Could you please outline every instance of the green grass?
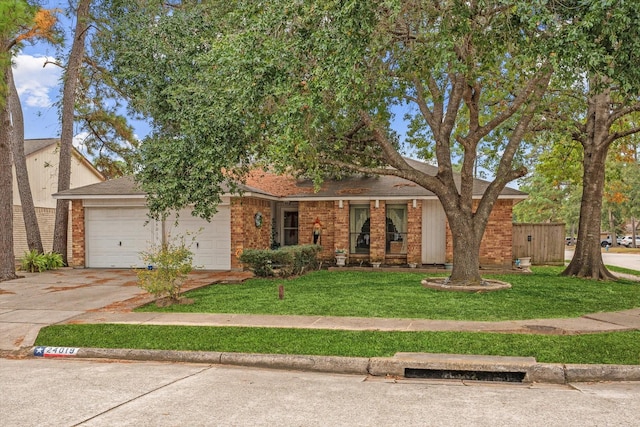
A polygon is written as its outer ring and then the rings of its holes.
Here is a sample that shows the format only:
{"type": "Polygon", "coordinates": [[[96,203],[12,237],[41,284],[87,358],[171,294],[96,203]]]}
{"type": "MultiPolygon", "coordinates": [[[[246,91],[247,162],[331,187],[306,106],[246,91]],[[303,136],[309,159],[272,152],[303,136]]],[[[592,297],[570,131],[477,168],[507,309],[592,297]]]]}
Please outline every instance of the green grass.
{"type": "MultiPolygon", "coordinates": [[[[245,313],[269,314],[445,319],[462,320],[510,320],[536,318],[577,317],[587,313],[619,310],[640,307],[640,283],[630,281],[596,282],[558,276],[561,267],[534,268],[533,275],[512,274],[493,277],[513,284],[512,290],[475,294],[443,292],[424,288],[419,284],[425,274],[405,272],[389,272],[320,271],[290,280],[274,280],[254,279],[239,285],[213,285],[190,292],[185,296],[195,299],[194,305],[177,305],[162,309],[149,304],[138,311],[245,313]],[[278,299],[278,287],[282,283],[285,288],[284,300],[278,299]]],[[[260,353],[329,355],[359,357],[388,357],[398,352],[418,352],[518,356],[531,356],[544,363],[640,364],[640,331],[569,336],[565,335],[503,334],[459,332],[400,332],[315,330],[270,328],[209,327],[96,324],[92,325],[53,325],[41,330],[35,345],[260,353]]]]}
{"type": "Polygon", "coordinates": [[[285,354],[328,355],[355,357],[388,357],[398,352],[417,352],[517,356],[535,357],[541,363],[613,364],[640,365],[640,331],[597,334],[593,335],[536,335],[447,332],[407,332],[351,331],[262,328],[132,325],[89,324],[85,325],[55,325],[42,329],[35,345],[47,345],[81,347],[155,349],[285,354]]]}
{"type": "Polygon", "coordinates": [[[640,276],[640,271],[635,270],[622,267],[613,266],[607,265],[606,268],[612,272],[614,272],[628,274],[634,275],[636,276],[640,276]]]}
{"type": "Polygon", "coordinates": [[[136,311],[263,314],[398,318],[412,318],[487,321],[514,320],[544,318],[578,317],[588,313],[614,311],[640,307],[640,283],[631,281],[599,282],[558,276],[562,267],[534,267],[534,275],[516,274],[486,276],[511,283],[512,289],[488,293],[470,293],[444,292],[424,288],[419,282],[425,277],[425,273],[390,272],[318,271],[289,280],[253,279],[238,285],[213,285],[188,292],[184,295],[195,300],[194,304],[159,308],[152,304],[140,308],[136,311]],[[285,295],[283,300],[278,299],[278,285],[284,285],[285,295]]]}

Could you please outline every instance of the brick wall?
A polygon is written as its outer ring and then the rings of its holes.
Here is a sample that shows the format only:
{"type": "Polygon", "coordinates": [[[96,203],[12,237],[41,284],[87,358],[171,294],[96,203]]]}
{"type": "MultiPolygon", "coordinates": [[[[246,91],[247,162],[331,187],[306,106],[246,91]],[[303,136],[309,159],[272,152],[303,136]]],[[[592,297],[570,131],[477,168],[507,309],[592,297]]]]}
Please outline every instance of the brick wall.
{"type": "Polygon", "coordinates": [[[407,263],[413,263],[420,264],[422,259],[422,201],[416,199],[416,208],[413,207],[413,201],[408,203],[408,215],[407,222],[408,220],[407,237],[407,263]]]}
{"type": "MultiPolygon", "coordinates": [[[[512,219],[512,214],[513,200],[497,200],[490,215],[480,247],[480,266],[492,266],[511,267],[512,261],[512,234],[513,230],[512,219]]],[[[446,258],[447,262],[452,262],[453,258],[453,250],[451,230],[447,221],[446,246],[446,258]]],[[[477,207],[477,201],[474,201],[474,208],[477,207]]]]}
{"type": "MultiPolygon", "coordinates": [[[[316,218],[319,220],[322,226],[321,233],[318,243],[323,248],[319,256],[322,259],[333,259],[336,245],[336,217],[339,213],[338,203],[333,201],[311,201],[307,202],[300,202],[298,208],[299,231],[298,242],[300,245],[313,244],[313,228],[316,218]]],[[[346,245],[341,247],[347,247],[346,245]]]]}
{"type": "Polygon", "coordinates": [[[511,267],[512,261],[512,235],[513,231],[512,222],[513,222],[512,215],[513,200],[498,200],[494,206],[487,225],[480,248],[480,265],[487,265],[511,267]]]}
{"type": "MultiPolygon", "coordinates": [[[[51,208],[35,207],[35,211],[43,247],[44,252],[51,252],[53,247],[53,239],[55,223],[55,208],[51,208]]],[[[14,258],[21,259],[28,250],[28,246],[25,227],[21,205],[13,205],[13,226],[14,258]]],[[[70,263],[73,256],[71,245],[72,247],[71,233],[68,233],[68,250],[67,257],[70,263]]],[[[70,211],[69,226],[69,230],[71,230],[72,222],[71,212],[70,211]]]]}
{"type": "Polygon", "coordinates": [[[74,200],[71,202],[72,206],[71,234],[72,234],[72,259],[69,264],[74,267],[85,267],[85,211],[83,205],[82,200],[74,200]]]}
{"type": "Polygon", "coordinates": [[[252,198],[232,198],[231,203],[231,269],[241,269],[242,265],[239,261],[236,255],[246,248],[259,249],[267,249],[270,247],[272,218],[271,205],[271,201],[252,198]],[[261,227],[256,227],[254,217],[259,212],[262,214],[263,220],[261,227]]]}
{"type": "Polygon", "coordinates": [[[386,247],[386,202],[381,200],[378,203],[378,207],[376,207],[376,201],[371,201],[370,204],[370,258],[371,262],[383,262],[385,257],[386,247]]]}

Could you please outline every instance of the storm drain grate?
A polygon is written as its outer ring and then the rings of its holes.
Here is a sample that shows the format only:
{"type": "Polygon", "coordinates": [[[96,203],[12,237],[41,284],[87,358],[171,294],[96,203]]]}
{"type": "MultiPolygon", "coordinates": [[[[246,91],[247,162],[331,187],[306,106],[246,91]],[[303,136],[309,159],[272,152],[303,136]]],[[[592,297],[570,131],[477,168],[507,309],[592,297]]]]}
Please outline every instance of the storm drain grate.
{"type": "Polygon", "coordinates": [[[524,372],[503,372],[481,371],[448,370],[434,369],[423,369],[405,368],[405,378],[430,379],[451,379],[462,380],[508,382],[514,383],[518,382],[523,383],[526,373],[524,372]]]}

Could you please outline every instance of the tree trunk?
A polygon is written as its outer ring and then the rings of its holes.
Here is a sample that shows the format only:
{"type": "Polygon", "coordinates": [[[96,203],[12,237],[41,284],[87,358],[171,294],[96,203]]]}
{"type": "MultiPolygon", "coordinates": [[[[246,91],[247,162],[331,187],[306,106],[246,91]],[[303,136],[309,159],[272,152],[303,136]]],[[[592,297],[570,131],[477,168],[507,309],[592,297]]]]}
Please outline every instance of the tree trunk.
{"type": "Polygon", "coordinates": [[[479,218],[473,218],[459,215],[448,218],[452,234],[453,252],[453,268],[449,280],[459,286],[476,286],[481,284],[482,280],[479,269],[480,265],[479,259],[481,238],[485,231],[478,233],[474,229],[474,223],[477,223],[479,218]]]}
{"type": "MultiPolygon", "coordinates": [[[[587,118],[586,134],[582,144],[584,149],[583,168],[583,190],[580,213],[577,244],[573,257],[568,267],[560,274],[566,276],[574,276],[599,280],[617,279],[607,270],[602,259],[600,240],[602,202],[605,177],[605,161],[612,140],[609,136],[609,128],[606,123],[609,116],[610,97],[609,92],[604,93],[592,96],[589,101],[589,112],[587,118]]],[[[615,237],[612,231],[612,241],[615,237]]]]}
{"type": "MultiPolygon", "coordinates": [[[[0,211],[0,281],[9,280],[16,278],[15,269],[15,258],[13,244],[13,198],[12,167],[10,133],[10,127],[11,123],[8,108],[9,103],[5,101],[0,113],[0,211]]],[[[3,79],[7,82],[8,77],[6,69],[2,74],[3,79]]],[[[0,105],[2,105],[1,96],[0,98],[0,105]]]]}
{"type": "MultiPolygon", "coordinates": [[[[62,127],[60,145],[60,153],[58,183],[58,192],[70,189],[71,163],[73,132],[76,92],[80,70],[84,55],[85,40],[89,22],[89,8],[92,0],[80,0],[76,14],[76,24],[74,39],[69,57],[65,74],[62,103],[62,127]]],[[[53,251],[62,255],[65,264],[68,264],[67,253],[69,201],[57,199],[53,247],[53,251]]]]}
{"type": "Polygon", "coordinates": [[[44,253],[39,226],[32,195],[27,168],[24,147],[24,120],[19,98],[13,77],[12,69],[10,67],[8,73],[8,95],[7,99],[8,107],[12,119],[11,128],[11,141],[12,151],[18,189],[21,202],[23,219],[26,233],[27,243],[29,250],[34,250],[40,253],[44,253]]]}

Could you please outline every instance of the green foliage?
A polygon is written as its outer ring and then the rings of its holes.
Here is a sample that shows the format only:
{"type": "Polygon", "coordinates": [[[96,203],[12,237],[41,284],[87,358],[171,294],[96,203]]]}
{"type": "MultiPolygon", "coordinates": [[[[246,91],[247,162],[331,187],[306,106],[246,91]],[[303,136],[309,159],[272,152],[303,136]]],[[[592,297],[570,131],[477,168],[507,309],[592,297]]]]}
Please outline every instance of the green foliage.
{"type": "Polygon", "coordinates": [[[23,271],[34,272],[41,272],[46,270],[47,263],[45,258],[43,254],[41,254],[36,250],[32,250],[30,251],[26,251],[21,261],[21,268],[23,271]]]}
{"type": "Polygon", "coordinates": [[[301,245],[299,246],[288,246],[275,250],[266,250],[250,249],[243,251],[239,258],[242,263],[247,265],[254,273],[257,277],[268,277],[276,275],[283,277],[288,277],[292,275],[300,275],[318,267],[318,262],[317,255],[320,251],[321,247],[317,245],[301,245]]]}
{"type": "Polygon", "coordinates": [[[185,2],[175,7],[160,1],[113,0],[104,3],[103,15],[111,24],[109,38],[104,40],[105,59],[114,72],[114,79],[131,98],[131,108],[153,120],[154,133],[141,144],[138,176],[154,214],[193,203],[197,214],[210,217],[232,174],[240,178],[257,159],[280,171],[292,168],[319,182],[326,175],[338,176],[354,172],[379,173],[389,164],[398,168],[400,141],[391,129],[395,105],[407,106],[415,137],[408,140],[410,150],[435,153],[433,135],[446,147],[437,161],[443,165],[451,143],[456,146],[455,157],[472,153],[458,142],[470,135],[470,109],[480,114],[479,126],[490,124],[472,135],[487,136],[487,152],[502,153],[515,123],[504,119],[513,115],[515,122],[522,114],[521,104],[513,105],[516,96],[539,73],[548,33],[540,29],[550,19],[538,2],[512,1],[507,9],[501,0],[473,4],[456,1],[432,2],[405,2],[397,0],[357,1],[225,1],[185,2]],[[448,106],[453,84],[466,79],[465,87],[478,87],[467,108],[459,98],[448,106]],[[446,129],[441,128],[445,118],[432,116],[447,111],[446,129]],[[502,132],[490,127],[503,126],[502,132]]]}
{"type": "Polygon", "coordinates": [[[51,270],[56,269],[64,266],[64,261],[62,255],[58,253],[52,252],[48,252],[50,253],[45,253],[44,256],[46,264],[46,269],[51,270]]]}
{"type": "Polygon", "coordinates": [[[53,252],[42,254],[35,250],[26,251],[21,261],[21,268],[23,271],[34,272],[41,272],[47,270],[53,270],[64,266],[63,258],[60,254],[53,252]]]}
{"type": "Polygon", "coordinates": [[[157,298],[166,297],[171,301],[175,302],[179,301],[182,285],[193,268],[192,266],[193,254],[185,244],[183,240],[174,239],[174,241],[157,246],[153,246],[150,250],[141,254],[141,258],[150,267],[145,270],[139,270],[137,274],[139,286],[157,298]]]}
{"type": "Polygon", "coordinates": [[[0,1],[0,76],[0,108],[4,108],[7,94],[7,83],[5,80],[4,70],[11,65],[11,52],[9,49],[14,43],[16,37],[25,26],[32,23],[37,7],[24,0],[16,0],[12,1],[0,1]]]}

